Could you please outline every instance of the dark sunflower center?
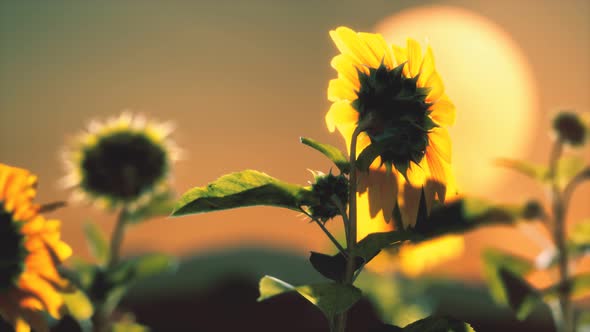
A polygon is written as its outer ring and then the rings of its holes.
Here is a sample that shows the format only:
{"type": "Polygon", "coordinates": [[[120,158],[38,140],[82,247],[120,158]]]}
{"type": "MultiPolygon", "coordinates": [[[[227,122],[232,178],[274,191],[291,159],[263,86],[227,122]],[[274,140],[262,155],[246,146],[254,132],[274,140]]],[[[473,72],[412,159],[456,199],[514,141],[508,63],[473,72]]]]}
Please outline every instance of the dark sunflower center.
{"type": "Polygon", "coordinates": [[[351,104],[360,114],[360,121],[370,113],[373,118],[372,125],[368,128],[367,132],[372,142],[381,145],[381,158],[384,163],[391,163],[399,170],[405,173],[411,161],[418,163],[423,159],[428,143],[428,132],[436,126],[429,116],[429,104],[424,101],[430,89],[417,87],[418,76],[411,78],[405,78],[402,72],[403,64],[391,70],[382,65],[378,68],[369,68],[369,75],[359,71],[360,90],[357,94],[358,98],[351,104]]]}
{"type": "Polygon", "coordinates": [[[4,209],[4,203],[0,201],[0,291],[13,285],[24,269],[24,263],[27,253],[27,252],[24,246],[24,237],[20,232],[20,225],[14,221],[12,213],[8,212],[4,209]]]}
{"type": "Polygon", "coordinates": [[[96,145],[85,150],[81,165],[84,176],[82,186],[90,191],[122,200],[133,200],[146,191],[151,189],[157,181],[163,177],[167,170],[167,164],[166,153],[161,146],[155,144],[143,134],[127,132],[113,134],[100,138],[96,145]]]}

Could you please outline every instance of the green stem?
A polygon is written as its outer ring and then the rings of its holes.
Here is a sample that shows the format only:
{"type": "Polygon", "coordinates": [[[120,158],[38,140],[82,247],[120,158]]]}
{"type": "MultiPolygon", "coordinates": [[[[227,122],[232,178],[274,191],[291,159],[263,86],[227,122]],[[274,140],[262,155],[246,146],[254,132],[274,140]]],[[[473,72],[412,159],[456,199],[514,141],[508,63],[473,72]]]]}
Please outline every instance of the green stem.
{"type": "Polygon", "coordinates": [[[120,252],[125,231],[127,210],[123,208],[120,213],[111,239],[110,248],[110,256],[109,261],[107,266],[112,269],[119,262],[120,256],[120,252]]]}
{"type": "Polygon", "coordinates": [[[336,195],[332,195],[331,199],[333,203],[337,206],[341,215],[345,232],[345,238],[348,244],[349,234],[349,225],[350,223],[348,218],[346,209],[342,202],[340,200],[336,195]]]}
{"type": "MultiPolygon", "coordinates": [[[[126,223],[127,211],[126,207],[123,207],[119,214],[115,227],[112,234],[110,245],[110,255],[106,264],[107,268],[106,273],[117,265],[120,259],[120,251],[124,235],[126,223]]],[[[94,332],[107,332],[111,330],[110,317],[113,311],[105,309],[105,304],[103,301],[99,301],[95,303],[95,312],[92,318],[94,332]]]]}
{"type": "MultiPolygon", "coordinates": [[[[348,226],[349,230],[347,238],[347,245],[348,255],[345,276],[343,283],[352,286],[354,274],[354,265],[355,257],[354,253],[357,237],[357,188],[356,151],[358,135],[365,129],[360,123],[353,133],[351,138],[350,155],[350,162],[349,201],[349,205],[348,226]]],[[[335,321],[335,332],[345,332],[346,328],[346,323],[348,311],[346,311],[336,316],[335,321]]]]}
{"type": "Polygon", "coordinates": [[[566,238],[565,209],[563,194],[560,192],[557,179],[557,164],[561,155],[563,146],[562,142],[558,141],[553,147],[551,154],[550,160],[549,177],[551,181],[551,200],[553,216],[553,237],[558,251],[559,291],[559,305],[561,313],[561,322],[557,322],[559,332],[573,332],[573,311],[572,302],[570,298],[569,271],[569,263],[566,238]]]}

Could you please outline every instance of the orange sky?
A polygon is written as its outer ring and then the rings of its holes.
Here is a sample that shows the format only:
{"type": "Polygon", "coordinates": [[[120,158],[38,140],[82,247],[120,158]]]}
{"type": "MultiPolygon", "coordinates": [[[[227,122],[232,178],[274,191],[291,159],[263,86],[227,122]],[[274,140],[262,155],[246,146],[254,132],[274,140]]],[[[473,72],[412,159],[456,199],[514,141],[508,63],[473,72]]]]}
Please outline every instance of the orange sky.
{"type": "MultiPolygon", "coordinates": [[[[344,144],[337,135],[330,135],[322,121],[329,105],[326,96],[327,81],[336,75],[328,63],[336,53],[327,32],[340,24],[371,32],[384,18],[415,5],[413,1],[341,1],[299,2],[254,0],[246,2],[212,1],[208,2],[122,3],[86,4],[66,2],[38,3],[0,3],[0,150],[2,162],[28,168],[41,176],[39,202],[67,199],[68,194],[58,188],[56,182],[64,174],[58,152],[65,142],[92,119],[118,115],[122,109],[130,108],[162,120],[173,120],[177,125],[176,140],[185,152],[185,159],[175,167],[175,186],[179,193],[197,185],[202,185],[227,172],[249,168],[261,170],[287,181],[304,184],[312,178],[307,168],[327,171],[330,166],[319,154],[299,144],[298,136],[307,136],[339,146],[344,144]]],[[[458,1],[426,1],[422,3],[458,6],[483,16],[500,26],[521,50],[532,72],[538,97],[536,114],[529,119],[525,130],[539,133],[528,140],[525,158],[540,162],[546,159],[549,139],[546,133],[551,111],[564,107],[590,111],[590,4],[586,1],[458,1]]],[[[153,250],[182,254],[229,246],[279,246],[302,253],[326,246],[321,232],[295,213],[271,208],[251,208],[176,219],[161,219],[133,227],[125,241],[125,252],[153,250]]],[[[493,244],[531,255],[530,242],[510,229],[479,230],[469,237],[467,255],[457,261],[470,276],[479,274],[479,249],[493,244]]],[[[86,255],[80,224],[88,218],[100,222],[108,232],[112,226],[112,217],[86,206],[74,205],[54,214],[64,221],[63,237],[82,255],[86,255]]],[[[482,195],[501,201],[513,201],[530,196],[543,197],[530,181],[501,170],[496,187],[486,189],[482,195]]],[[[579,206],[571,212],[572,220],[590,215],[590,189],[587,185],[576,193],[573,203],[579,206]]],[[[492,89],[487,96],[492,101],[500,97],[492,89]]],[[[474,110],[457,109],[457,115],[474,110]]],[[[477,137],[454,137],[477,141],[477,137]]]]}

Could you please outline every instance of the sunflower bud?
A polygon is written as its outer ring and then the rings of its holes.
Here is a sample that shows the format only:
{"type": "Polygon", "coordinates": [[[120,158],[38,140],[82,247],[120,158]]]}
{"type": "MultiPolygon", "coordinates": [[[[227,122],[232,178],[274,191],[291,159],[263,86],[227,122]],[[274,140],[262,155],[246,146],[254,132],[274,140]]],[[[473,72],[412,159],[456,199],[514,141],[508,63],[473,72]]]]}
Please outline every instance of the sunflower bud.
{"type": "Polygon", "coordinates": [[[572,146],[580,146],[584,144],[587,134],[587,129],[582,121],[578,115],[572,112],[566,111],[560,113],[553,119],[553,128],[557,135],[559,140],[563,142],[572,146]]]}
{"type": "Polygon", "coordinates": [[[348,199],[348,180],[345,176],[341,175],[336,176],[330,173],[331,174],[320,174],[316,175],[315,182],[312,186],[312,193],[315,198],[315,204],[309,207],[310,213],[312,217],[323,222],[325,222],[341,214],[338,205],[334,202],[334,198],[341,202],[342,206],[346,206],[348,199]]]}

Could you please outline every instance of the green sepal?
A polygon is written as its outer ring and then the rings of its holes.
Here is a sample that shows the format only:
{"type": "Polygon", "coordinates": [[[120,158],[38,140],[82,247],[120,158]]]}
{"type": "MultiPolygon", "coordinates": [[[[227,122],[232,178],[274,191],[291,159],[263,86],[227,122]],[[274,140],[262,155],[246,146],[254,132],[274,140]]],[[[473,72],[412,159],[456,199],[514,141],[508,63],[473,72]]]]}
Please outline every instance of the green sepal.
{"type": "Polygon", "coordinates": [[[177,216],[202,213],[244,207],[262,205],[280,207],[300,211],[300,206],[313,204],[314,199],[310,189],[278,180],[264,173],[253,170],[247,170],[225,175],[203,187],[197,187],[190,190],[183,195],[178,202],[172,215],[177,216]]]}
{"type": "Polygon", "coordinates": [[[350,171],[350,165],[348,160],[345,154],[339,149],[331,145],[323,143],[318,142],[310,138],[300,137],[300,142],[320,152],[334,163],[339,169],[341,173],[348,174],[350,171]]]}
{"type": "Polygon", "coordinates": [[[325,283],[306,285],[296,287],[278,279],[270,276],[264,276],[260,281],[259,287],[260,295],[257,301],[262,301],[281,294],[289,292],[296,292],[320,309],[328,319],[329,321],[335,316],[346,311],[360,299],[362,295],[361,291],[357,288],[351,285],[347,285],[338,283],[325,283]]]}
{"type": "Polygon", "coordinates": [[[476,332],[469,324],[447,316],[431,316],[417,321],[408,325],[401,330],[404,332],[476,332]]]}
{"type": "Polygon", "coordinates": [[[357,157],[356,162],[356,166],[360,171],[364,172],[368,172],[371,165],[375,160],[376,158],[380,156],[384,149],[384,144],[375,142],[364,148],[361,152],[357,157]]]}
{"type": "Polygon", "coordinates": [[[487,281],[490,292],[494,300],[500,303],[508,305],[509,303],[509,290],[505,284],[500,272],[501,269],[509,272],[518,277],[524,276],[534,270],[534,264],[527,259],[509,254],[496,249],[486,249],[483,254],[484,274],[487,281]]]}
{"type": "Polygon", "coordinates": [[[84,224],[84,232],[91,255],[96,259],[99,266],[104,266],[108,260],[110,255],[110,249],[105,235],[96,223],[95,223],[89,221],[84,224]]]}

